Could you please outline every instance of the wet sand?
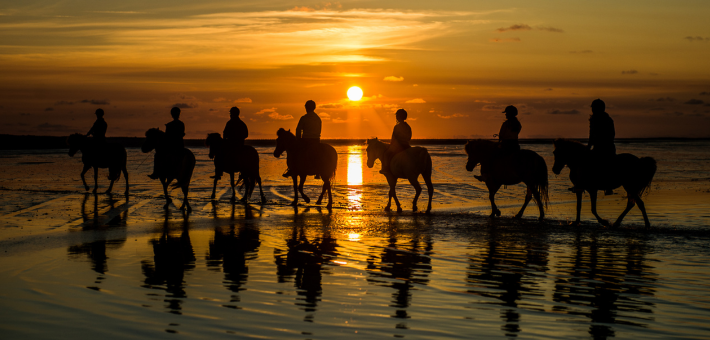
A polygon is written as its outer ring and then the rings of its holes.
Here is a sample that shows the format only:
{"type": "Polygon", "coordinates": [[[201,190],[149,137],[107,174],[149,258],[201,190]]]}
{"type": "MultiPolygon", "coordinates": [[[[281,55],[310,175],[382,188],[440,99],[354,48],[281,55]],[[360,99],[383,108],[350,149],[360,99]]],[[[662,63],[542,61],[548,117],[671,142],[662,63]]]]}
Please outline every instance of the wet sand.
{"type": "MultiPolygon", "coordinates": [[[[404,182],[398,188],[405,213],[384,213],[386,186],[377,168],[366,169],[362,146],[341,147],[333,211],[302,202],[297,208],[286,206],[293,195],[289,181],[280,177],[286,161],[273,158],[268,148],[260,149],[267,205],[258,205],[256,194],[249,206],[229,203],[231,193],[223,179],[218,188],[219,201],[209,201],[211,164],[204,149],[195,149],[198,162],[190,196],[193,212],[186,216],[174,206],[165,212],[158,183],[144,177],[152,168],[152,156],[129,149],[130,196],[123,196],[123,178],[114,186],[114,195],[85,195],[78,175],[79,160],[57,152],[3,153],[0,159],[2,170],[0,221],[0,329],[7,338],[49,338],[198,337],[283,338],[386,337],[425,338],[442,337],[609,338],[707,338],[710,334],[710,286],[706,269],[710,253],[708,182],[710,175],[705,146],[627,145],[627,150],[641,155],[652,153],[659,163],[658,177],[645,201],[653,226],[646,230],[637,209],[628,215],[622,228],[610,231],[594,222],[585,200],[582,226],[573,229],[566,223],[574,217],[574,195],[568,192],[567,170],[551,180],[551,205],[546,222],[538,222],[535,206],[529,206],[523,221],[510,220],[522,202],[523,186],[512,186],[500,191],[497,203],[503,207],[503,218],[491,219],[483,185],[463,169],[466,160],[458,146],[428,146],[435,160],[433,214],[411,213],[412,188],[404,182]]],[[[600,198],[599,212],[613,220],[626,204],[619,190],[614,196],[600,198]]],[[[532,146],[551,162],[548,146],[532,146]]],[[[321,188],[312,184],[306,191],[313,198],[321,188]]],[[[105,190],[108,183],[102,170],[98,186],[105,190]]]]}

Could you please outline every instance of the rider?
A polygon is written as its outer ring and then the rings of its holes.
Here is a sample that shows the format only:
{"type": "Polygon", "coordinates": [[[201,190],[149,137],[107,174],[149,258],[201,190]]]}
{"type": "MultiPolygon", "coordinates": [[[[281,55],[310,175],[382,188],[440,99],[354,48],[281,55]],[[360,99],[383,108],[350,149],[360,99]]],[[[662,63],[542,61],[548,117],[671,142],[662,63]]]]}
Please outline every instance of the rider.
{"type": "MultiPolygon", "coordinates": [[[[508,156],[520,150],[520,144],[519,146],[518,136],[522,128],[521,124],[517,118],[518,112],[517,108],[512,105],[508,105],[503,112],[507,120],[503,123],[497,136],[499,140],[499,149],[495,157],[503,157],[508,156]]],[[[474,177],[480,181],[485,181],[487,174],[481,172],[481,175],[474,175],[474,177]]]]}
{"type": "Polygon", "coordinates": [[[407,118],[407,112],[403,109],[399,109],[395,114],[397,122],[393,130],[390,146],[389,147],[383,156],[381,173],[387,175],[391,174],[390,163],[393,157],[400,152],[404,151],[410,147],[410,141],[412,137],[412,131],[410,125],[405,121],[407,118]]]}
{"type": "MultiPolygon", "coordinates": [[[[301,158],[303,161],[298,165],[302,167],[307,165],[308,160],[313,160],[312,156],[318,154],[317,148],[319,147],[322,126],[322,122],[319,116],[314,111],[316,107],[316,103],[312,100],[308,100],[305,104],[306,114],[301,117],[296,128],[296,137],[299,147],[299,152],[306,157],[301,158]]],[[[290,177],[292,168],[283,173],[283,177],[290,177]]]]}
{"type": "MultiPolygon", "coordinates": [[[[183,122],[179,120],[181,110],[177,107],[173,107],[171,110],[172,121],[166,124],[165,134],[167,151],[165,157],[168,159],[181,159],[184,146],[185,126],[183,122]]],[[[158,154],[156,151],[154,166],[154,170],[152,174],[148,175],[149,178],[154,179],[158,179],[159,177],[157,168],[158,166],[158,154]]]]}
{"type": "MultiPolygon", "coordinates": [[[[239,118],[240,112],[239,107],[232,107],[230,110],[230,120],[227,122],[223,132],[224,145],[230,154],[237,155],[237,153],[244,145],[245,140],[248,136],[248,129],[246,124],[239,118]]],[[[215,176],[210,177],[220,179],[223,172],[223,170],[215,168],[215,176]]]]}
{"type": "Polygon", "coordinates": [[[97,118],[92,127],[86,135],[86,136],[93,135],[94,139],[95,145],[99,146],[100,145],[104,145],[106,142],[105,136],[107,129],[107,124],[103,118],[104,114],[103,110],[99,108],[94,112],[97,118]]]}
{"type": "MultiPolygon", "coordinates": [[[[596,99],[591,103],[592,114],[589,119],[590,127],[588,147],[591,151],[594,161],[601,165],[602,168],[608,166],[613,160],[616,154],[616,148],[614,143],[615,133],[614,121],[605,110],[605,103],[600,99],[596,99]]],[[[604,194],[608,195],[613,194],[612,189],[606,189],[604,194]]]]}

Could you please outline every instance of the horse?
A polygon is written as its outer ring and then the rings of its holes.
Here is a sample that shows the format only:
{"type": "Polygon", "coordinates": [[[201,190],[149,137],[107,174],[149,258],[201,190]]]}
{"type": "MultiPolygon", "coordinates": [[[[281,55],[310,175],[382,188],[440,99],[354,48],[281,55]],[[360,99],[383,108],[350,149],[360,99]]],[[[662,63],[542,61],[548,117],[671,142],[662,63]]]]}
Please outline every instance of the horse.
{"type": "Polygon", "coordinates": [[[310,203],[310,200],[303,191],[303,186],[308,175],[315,175],[320,177],[323,181],[322,191],[316,203],[320,205],[327,190],[329,202],[325,208],[332,209],[332,197],[331,188],[336,172],[338,155],[335,149],[330,145],[321,143],[318,153],[319,162],[309,169],[302,167],[304,153],[299,152],[299,144],[295,136],[292,132],[280,128],[277,132],[277,144],[273,154],[278,159],[285,150],[290,157],[287,158],[287,164],[291,172],[291,176],[293,181],[294,195],[294,199],[290,204],[296,206],[298,202],[299,192],[306,203],[310,203]],[[300,176],[300,182],[297,183],[297,176],[300,176]]]}
{"type": "MultiPolygon", "coordinates": [[[[215,168],[220,168],[225,172],[230,173],[230,185],[232,189],[232,195],[231,200],[235,201],[235,193],[234,173],[240,173],[237,184],[243,181],[244,185],[244,194],[241,203],[247,203],[252,194],[257,182],[259,184],[261,199],[261,204],[266,203],[266,198],[263,192],[262,187],[261,178],[259,172],[259,156],[254,147],[247,145],[243,145],[238,155],[234,155],[234,151],[227,148],[227,146],[219,133],[209,133],[205,141],[205,145],[209,147],[209,155],[210,159],[214,159],[215,168]]],[[[215,177],[211,199],[215,199],[217,183],[219,178],[215,177]]]]}
{"type": "MultiPolygon", "coordinates": [[[[432,161],[427,149],[422,147],[410,147],[394,156],[390,161],[391,167],[391,173],[385,176],[390,187],[388,203],[384,211],[390,211],[392,198],[394,198],[398,212],[402,212],[401,206],[396,194],[395,186],[398,179],[401,178],[408,179],[410,183],[415,189],[415,196],[413,200],[413,212],[418,211],[417,202],[422,190],[421,186],[418,181],[419,174],[422,176],[426,184],[429,198],[426,213],[430,213],[432,200],[434,189],[431,179],[432,171],[432,161]]],[[[367,140],[367,167],[371,169],[378,158],[382,162],[385,153],[390,145],[375,138],[367,140]]]]}
{"type": "Polygon", "coordinates": [[[128,175],[126,166],[127,162],[127,154],[125,148],[119,144],[111,143],[106,144],[103,148],[99,146],[93,145],[91,140],[83,134],[75,133],[67,137],[67,144],[69,148],[68,156],[73,157],[77,151],[82,151],[82,162],[84,166],[81,174],[81,178],[86,191],[90,190],[85,179],[85,174],[92,166],[94,170],[94,187],[93,194],[97,192],[98,185],[97,181],[99,168],[108,168],[109,172],[108,178],[111,181],[106,193],[111,193],[114,182],[120,178],[121,171],[125,176],[126,185],[125,194],[127,195],[129,191],[128,175]]]}
{"type": "Polygon", "coordinates": [[[465,150],[468,156],[466,170],[470,172],[480,163],[482,173],[485,173],[485,183],[489,192],[489,199],[492,207],[491,218],[502,215],[495,203],[495,195],[502,185],[511,185],[523,183],[527,186],[527,190],[524,203],[520,210],[513,218],[518,219],[522,218],[524,212],[532,197],[539,208],[539,220],[543,220],[548,206],[548,170],[545,160],[534,151],[523,149],[510,156],[499,156],[499,143],[488,140],[476,139],[468,142],[465,146],[465,150]]]}
{"type": "MultiPolygon", "coordinates": [[[[174,188],[181,187],[184,196],[180,210],[187,209],[188,213],[192,210],[188,202],[188,194],[190,182],[196,162],[194,154],[188,148],[183,148],[181,161],[178,167],[175,167],[175,161],[169,157],[156,157],[154,161],[158,162],[157,167],[157,174],[163,187],[166,203],[163,208],[167,210],[172,202],[167,189],[169,184],[175,179],[176,183],[171,185],[174,188]]],[[[166,141],[165,132],[156,128],[152,128],[145,132],[146,139],[141,148],[143,153],[147,153],[155,149],[157,155],[164,155],[171,152],[168,148],[166,141]]]]}
{"type": "Polygon", "coordinates": [[[642,214],[646,228],[651,226],[641,197],[650,186],[657,169],[656,161],[650,157],[644,157],[640,158],[632,154],[624,153],[615,155],[612,164],[603,166],[610,171],[606,176],[600,175],[601,166],[595,166],[593,153],[586,146],[579,142],[563,139],[556,139],[554,143],[555,149],[553,153],[555,161],[552,170],[557,176],[565,166],[570,168],[570,179],[574,185],[577,198],[576,213],[576,219],[573,225],[579,225],[583,191],[587,191],[590,195],[592,212],[599,223],[605,226],[609,225],[608,221],[604,220],[598,215],[596,210],[597,190],[615,189],[622,185],[627,194],[627,206],[611,227],[618,227],[627,213],[637,204],[642,214]]]}

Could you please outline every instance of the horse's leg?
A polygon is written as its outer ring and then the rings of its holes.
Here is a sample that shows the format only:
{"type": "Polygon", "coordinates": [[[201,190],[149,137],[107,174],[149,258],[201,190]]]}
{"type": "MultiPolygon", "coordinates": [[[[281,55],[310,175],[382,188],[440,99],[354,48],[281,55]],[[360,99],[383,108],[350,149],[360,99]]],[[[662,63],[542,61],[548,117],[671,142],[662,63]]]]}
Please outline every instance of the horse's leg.
{"type": "Polygon", "coordinates": [[[300,181],[299,184],[298,189],[303,199],[307,204],[310,203],[310,199],[303,191],[303,187],[305,182],[307,178],[305,175],[300,177],[300,181]]]}
{"type": "MultiPolygon", "coordinates": [[[[325,194],[327,190],[326,179],[325,181],[324,176],[321,176],[322,180],[323,179],[323,183],[322,190],[317,201],[316,200],[316,205],[320,205],[325,194]]],[[[329,181],[328,182],[329,184],[329,181]]]]}
{"type": "Polygon", "coordinates": [[[216,197],[216,189],[219,178],[216,175],[213,181],[213,189],[211,194],[210,199],[214,200],[216,197]]]}
{"type": "Polygon", "coordinates": [[[388,177],[388,182],[390,182],[390,197],[393,198],[397,207],[397,212],[402,212],[402,209],[399,201],[396,195],[396,186],[397,178],[392,178],[391,182],[389,178],[388,177]]]}
{"type": "Polygon", "coordinates": [[[582,190],[577,190],[575,192],[577,200],[576,205],[576,220],[570,225],[577,226],[580,224],[580,219],[582,204],[582,199],[584,191],[582,190]]]}
{"type": "Polygon", "coordinates": [[[98,167],[95,166],[93,167],[94,171],[94,180],[95,184],[94,188],[92,192],[93,193],[95,194],[97,192],[98,184],[98,167]]]}
{"type": "Polygon", "coordinates": [[[110,183],[108,188],[106,192],[104,193],[109,194],[110,194],[112,190],[115,180],[112,179],[111,181],[110,179],[110,183]]]}
{"type": "Polygon", "coordinates": [[[166,179],[161,177],[160,179],[161,185],[162,183],[164,194],[165,199],[166,197],[166,203],[163,208],[167,210],[172,202],[171,198],[169,196],[167,188],[169,183],[166,179]]]}
{"type": "Polygon", "coordinates": [[[431,174],[426,175],[422,174],[422,176],[426,184],[428,191],[428,196],[429,196],[427,209],[425,213],[429,213],[431,211],[431,207],[434,190],[433,185],[431,178],[431,174]]]}
{"type": "Polygon", "coordinates": [[[333,201],[332,197],[332,193],[331,189],[332,187],[330,178],[326,178],[324,181],[327,188],[328,198],[328,203],[326,206],[326,207],[328,210],[332,209],[332,205],[333,201]]]}
{"type": "Polygon", "coordinates": [[[87,184],[85,180],[85,175],[91,167],[92,166],[86,165],[85,164],[81,173],[81,178],[86,191],[90,190],[89,189],[89,187],[87,184]]]}
{"type": "Polygon", "coordinates": [[[419,183],[417,178],[410,178],[409,181],[411,185],[415,188],[415,195],[413,201],[413,210],[415,213],[418,209],[417,206],[417,202],[419,197],[422,190],[420,183],[419,183]]]}
{"type": "Polygon", "coordinates": [[[188,200],[189,186],[189,182],[182,184],[183,198],[183,203],[180,208],[181,210],[185,210],[186,209],[188,213],[192,211],[191,207],[189,204],[188,200]]]}
{"type": "Polygon", "coordinates": [[[293,186],[294,192],[294,199],[291,203],[290,205],[295,206],[297,205],[298,201],[298,192],[297,175],[292,175],[293,186]]]}
{"type": "Polygon", "coordinates": [[[645,205],[644,203],[638,195],[637,196],[635,200],[638,206],[642,213],[644,219],[645,225],[646,228],[650,228],[650,222],[647,214],[645,209],[645,205]]]}
{"type": "Polygon", "coordinates": [[[257,182],[259,185],[261,200],[261,204],[265,204],[266,202],[266,198],[263,192],[262,185],[261,177],[259,176],[256,177],[257,182]]]}
{"type": "Polygon", "coordinates": [[[593,214],[596,218],[599,223],[605,226],[610,226],[608,221],[601,218],[598,214],[596,210],[597,196],[597,190],[593,190],[589,192],[590,196],[591,206],[591,210],[593,214]]]}
{"type": "Polygon", "coordinates": [[[545,215],[543,201],[542,203],[541,196],[539,190],[535,189],[535,187],[533,187],[532,192],[533,196],[535,199],[537,203],[539,210],[540,215],[539,216],[538,220],[541,221],[543,220],[545,215]]]}
{"type": "Polygon", "coordinates": [[[489,193],[489,199],[491,204],[492,210],[492,212],[490,216],[488,216],[492,218],[497,216],[499,217],[501,216],[501,212],[497,207],[495,203],[495,195],[501,186],[501,184],[493,183],[487,181],[486,186],[488,187],[489,193]]]}
{"type": "Polygon", "coordinates": [[[125,196],[129,194],[129,179],[127,171],[127,169],[124,165],[124,167],[122,170],[126,184],[125,196]]]}
{"type": "Polygon", "coordinates": [[[234,179],[234,174],[232,171],[230,174],[230,187],[232,192],[231,195],[230,201],[233,202],[236,200],[236,195],[234,179]]]}
{"type": "MultiPolygon", "coordinates": [[[[628,196],[627,203],[627,205],[625,209],[613,224],[613,227],[617,227],[620,226],[623,219],[630,210],[636,205],[636,201],[632,195],[627,192],[628,196]]],[[[649,225],[648,222],[647,217],[645,213],[645,209],[641,208],[643,204],[644,203],[639,203],[639,208],[643,210],[642,211],[644,214],[644,219],[646,223],[647,221],[647,226],[649,225]]]]}
{"type": "Polygon", "coordinates": [[[526,208],[532,198],[533,194],[531,187],[528,184],[524,203],[520,210],[514,217],[514,219],[521,219],[526,208]]]}

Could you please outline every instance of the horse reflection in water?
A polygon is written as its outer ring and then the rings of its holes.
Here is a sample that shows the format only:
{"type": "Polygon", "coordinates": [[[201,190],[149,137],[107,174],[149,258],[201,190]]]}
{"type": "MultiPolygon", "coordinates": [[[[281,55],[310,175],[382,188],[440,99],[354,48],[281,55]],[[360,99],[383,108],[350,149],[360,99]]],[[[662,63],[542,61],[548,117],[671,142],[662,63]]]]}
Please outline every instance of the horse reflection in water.
{"type": "MultiPolygon", "coordinates": [[[[368,282],[372,284],[389,287],[395,290],[392,294],[392,300],[389,306],[395,308],[393,318],[410,319],[406,309],[411,305],[412,295],[412,290],[415,290],[417,285],[427,285],[429,281],[428,277],[432,270],[430,254],[433,254],[433,243],[429,234],[420,234],[420,230],[426,230],[423,226],[429,224],[425,221],[421,221],[421,216],[415,216],[413,222],[413,233],[405,233],[393,226],[402,225],[396,217],[390,218],[389,240],[387,246],[379,246],[373,249],[382,252],[378,255],[372,253],[367,260],[368,282]]],[[[407,323],[403,320],[395,326],[401,329],[408,329],[407,323]]]]}
{"type": "Polygon", "coordinates": [[[81,174],[82,182],[86,191],[88,191],[89,187],[86,182],[85,177],[86,172],[93,167],[94,171],[94,186],[93,193],[96,193],[98,188],[98,168],[108,168],[109,172],[108,179],[111,181],[106,193],[111,193],[115,181],[119,180],[122,171],[126,182],[125,194],[127,195],[129,191],[128,175],[126,166],[127,162],[127,154],[125,148],[118,144],[112,143],[108,143],[104,145],[95,145],[92,139],[80,134],[76,133],[71,135],[67,139],[67,143],[69,147],[69,156],[73,157],[78,151],[82,151],[82,162],[84,165],[81,174]]]}
{"type": "Polygon", "coordinates": [[[468,293],[482,297],[477,303],[497,305],[501,306],[500,317],[503,321],[501,328],[506,337],[514,337],[522,331],[520,327],[521,320],[520,307],[544,312],[544,306],[542,302],[535,303],[535,299],[542,299],[546,294],[539,280],[548,270],[549,242],[540,233],[518,235],[519,239],[505,235],[501,235],[495,226],[490,226],[486,241],[473,241],[470,248],[479,250],[469,257],[469,263],[467,279],[468,293]]]}
{"type": "Polygon", "coordinates": [[[185,290],[186,282],[184,281],[185,273],[195,268],[195,256],[189,234],[189,223],[186,215],[182,221],[181,232],[179,236],[170,235],[170,214],[166,211],[165,220],[160,237],[150,241],[153,247],[154,255],[153,261],[143,260],[141,266],[145,279],[142,287],[146,288],[166,291],[164,302],[168,303],[166,307],[172,314],[182,314],[182,299],[187,298],[185,290]]]}
{"type": "MultiPolygon", "coordinates": [[[[216,227],[214,231],[214,238],[209,243],[209,251],[207,257],[207,267],[211,270],[219,270],[220,265],[224,274],[224,284],[227,289],[235,293],[231,297],[230,302],[241,302],[238,293],[243,290],[248,278],[248,261],[256,260],[259,247],[261,245],[259,228],[255,224],[248,222],[243,222],[239,225],[232,223],[228,229],[220,227],[216,227]]],[[[223,305],[224,307],[237,309],[241,307],[235,305],[223,305]]],[[[247,213],[246,220],[248,221],[253,218],[250,213],[247,213]]],[[[247,206],[247,211],[251,210],[247,206]]]]}
{"type": "Polygon", "coordinates": [[[587,191],[590,196],[592,213],[602,225],[609,226],[609,223],[598,215],[596,210],[597,190],[614,189],[622,186],[627,194],[627,206],[612,226],[618,227],[627,213],[637,204],[642,214],[646,228],[651,226],[645,209],[645,205],[641,198],[644,193],[649,188],[657,168],[655,159],[648,157],[639,158],[631,154],[625,153],[615,155],[612,164],[596,164],[593,153],[581,143],[564,139],[559,139],[554,142],[555,148],[554,152],[555,162],[552,170],[554,174],[559,174],[566,164],[570,169],[570,178],[575,188],[577,201],[575,225],[579,225],[583,191],[587,191]]]}
{"type": "Polygon", "coordinates": [[[514,185],[522,182],[528,187],[524,203],[520,210],[513,218],[521,219],[529,202],[533,197],[539,208],[539,220],[543,220],[548,203],[548,176],[547,165],[543,158],[533,151],[524,149],[508,156],[500,155],[499,143],[479,139],[469,141],[465,146],[465,150],[468,156],[466,171],[473,171],[477,164],[481,163],[481,173],[486,175],[485,183],[488,189],[492,211],[490,217],[500,216],[501,212],[495,204],[495,195],[502,185],[514,185]]]}
{"type": "MultiPolygon", "coordinates": [[[[428,195],[428,202],[426,213],[430,213],[434,190],[431,178],[432,174],[432,160],[426,148],[420,147],[410,147],[405,150],[395,155],[390,162],[390,166],[391,174],[385,175],[390,187],[388,195],[389,199],[384,211],[390,211],[392,198],[394,198],[398,213],[402,211],[402,209],[396,194],[396,187],[397,179],[401,178],[409,180],[410,184],[415,188],[415,196],[413,200],[413,211],[418,211],[417,202],[422,190],[421,186],[418,181],[418,177],[421,175],[427,187],[428,195]]],[[[367,140],[367,164],[368,168],[372,168],[377,159],[383,160],[385,153],[389,147],[389,144],[381,142],[376,138],[367,140]]]]}
{"type": "Polygon", "coordinates": [[[331,274],[327,269],[328,263],[338,256],[336,240],[330,235],[329,226],[331,222],[331,215],[318,215],[304,216],[309,210],[295,215],[292,229],[290,234],[286,239],[286,249],[275,248],[274,252],[278,282],[282,283],[293,280],[298,294],[296,305],[308,313],[303,321],[313,322],[314,314],[321,299],[323,274],[331,274]],[[315,227],[320,230],[312,235],[308,233],[309,226],[315,227]]]}

